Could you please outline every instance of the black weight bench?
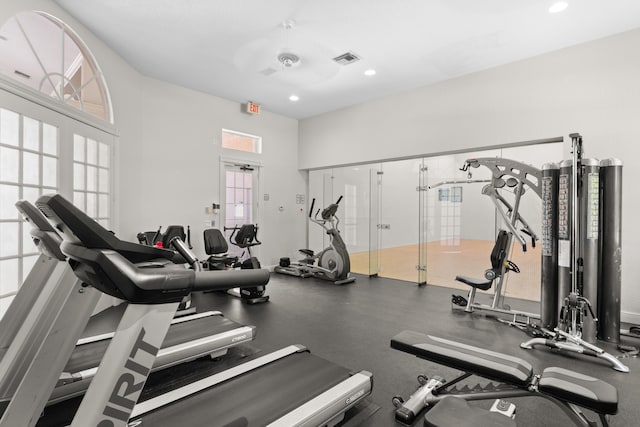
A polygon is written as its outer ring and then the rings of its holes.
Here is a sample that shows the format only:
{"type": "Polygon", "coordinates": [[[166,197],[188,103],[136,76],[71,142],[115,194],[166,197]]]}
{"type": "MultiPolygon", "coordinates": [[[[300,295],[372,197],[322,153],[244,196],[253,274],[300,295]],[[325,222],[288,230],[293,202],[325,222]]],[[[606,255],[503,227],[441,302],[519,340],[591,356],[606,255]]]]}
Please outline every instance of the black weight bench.
{"type": "Polygon", "coordinates": [[[467,425],[463,422],[473,421],[475,425],[486,425],[507,426],[514,425],[506,416],[504,424],[494,420],[496,414],[458,402],[452,402],[446,396],[453,396],[467,400],[477,400],[529,396],[543,397],[554,402],[579,426],[593,426],[578,407],[585,408],[597,413],[603,426],[608,426],[606,416],[618,413],[618,398],[616,388],[601,380],[569,370],[553,367],[544,369],[541,374],[535,374],[531,365],[522,359],[449,340],[411,331],[403,331],[391,339],[391,347],[427,360],[465,372],[447,383],[443,378],[434,377],[424,383],[407,402],[402,402],[396,411],[396,420],[411,425],[421,410],[434,405],[425,418],[425,426],[442,427],[446,425],[467,425]],[[492,384],[459,390],[454,385],[472,375],[480,376],[499,383],[497,387],[492,384]],[[434,404],[447,399],[443,406],[434,404]],[[456,423],[450,424],[454,418],[456,423]]]}

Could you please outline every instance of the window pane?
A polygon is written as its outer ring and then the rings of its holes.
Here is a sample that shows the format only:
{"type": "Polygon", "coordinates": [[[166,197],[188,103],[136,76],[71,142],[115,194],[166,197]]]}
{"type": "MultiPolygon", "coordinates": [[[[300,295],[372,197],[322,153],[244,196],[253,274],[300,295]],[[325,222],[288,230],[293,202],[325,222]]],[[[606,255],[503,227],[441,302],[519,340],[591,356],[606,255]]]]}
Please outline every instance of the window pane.
{"type": "Polygon", "coordinates": [[[99,144],[99,166],[105,167],[109,167],[110,161],[110,154],[109,145],[101,142],[99,144]]]}
{"type": "Polygon", "coordinates": [[[252,179],[253,177],[251,173],[246,173],[244,177],[244,188],[248,188],[248,189],[252,188],[252,179]]]}
{"type": "Polygon", "coordinates": [[[244,177],[244,173],[242,172],[236,172],[235,181],[235,187],[237,188],[241,188],[243,187],[244,177]]]}
{"type": "Polygon", "coordinates": [[[19,226],[19,222],[9,222],[5,223],[0,223],[0,257],[14,256],[18,255],[18,244],[19,238],[18,234],[19,226]]]}
{"type": "Polygon", "coordinates": [[[226,202],[227,204],[231,204],[235,203],[235,192],[233,188],[227,188],[226,191],[226,202]]]}
{"type": "Polygon", "coordinates": [[[86,196],[86,214],[92,218],[96,218],[97,216],[97,198],[95,193],[87,193],[86,196]]]}
{"type": "Polygon", "coordinates": [[[245,213],[244,209],[244,205],[241,203],[237,204],[236,204],[234,208],[234,217],[237,218],[244,218],[245,213]]]}
{"type": "Polygon", "coordinates": [[[81,40],[56,19],[39,12],[26,11],[20,13],[6,21],[0,29],[2,36],[3,54],[5,61],[0,69],[0,73],[52,98],[84,111],[109,122],[110,110],[103,76],[96,72],[97,66],[81,40]],[[16,68],[30,75],[27,76],[14,73],[16,68]]]}
{"type": "Polygon", "coordinates": [[[226,171],[226,183],[227,187],[234,187],[235,179],[235,172],[231,171],[226,171]]]}
{"type": "Polygon", "coordinates": [[[19,145],[19,115],[12,111],[4,109],[0,109],[0,143],[17,146],[19,145]]]}
{"type": "Polygon", "coordinates": [[[43,185],[49,187],[57,187],[57,159],[52,157],[43,156],[43,175],[42,179],[43,181],[43,185]]]}
{"type": "Polygon", "coordinates": [[[22,270],[22,274],[23,282],[33,267],[38,258],[38,255],[34,255],[36,256],[32,256],[24,257],[23,260],[22,270]]]}
{"type": "Polygon", "coordinates": [[[98,153],[97,142],[94,140],[87,138],[87,156],[86,163],[95,165],[99,162],[97,161],[98,153]]]}
{"type": "Polygon", "coordinates": [[[77,190],[85,190],[85,166],[82,164],[74,163],[74,169],[73,188],[77,190]]]}
{"type": "Polygon", "coordinates": [[[100,194],[98,200],[98,217],[102,218],[106,218],[109,217],[109,199],[108,195],[100,194]]]}
{"type": "Polygon", "coordinates": [[[79,135],[74,134],[74,161],[83,162],[85,162],[85,138],[79,135]]]}
{"type": "Polygon", "coordinates": [[[90,191],[97,191],[97,168],[93,166],[87,166],[86,170],[87,178],[87,190],[90,191]]]}
{"type": "Polygon", "coordinates": [[[83,211],[85,211],[85,193],[83,192],[74,192],[74,196],[73,201],[74,205],[83,211]]]}
{"type": "Polygon", "coordinates": [[[19,175],[18,173],[19,169],[19,150],[9,148],[5,147],[0,147],[0,181],[16,182],[17,184],[19,175]]]}
{"type": "Polygon", "coordinates": [[[109,190],[109,173],[108,169],[99,168],[98,171],[99,175],[98,179],[99,185],[99,191],[102,192],[108,192],[109,190]]]}
{"type": "Polygon", "coordinates": [[[229,220],[232,227],[233,226],[235,217],[235,204],[231,203],[226,205],[226,219],[229,223],[229,220]]]}
{"type": "Polygon", "coordinates": [[[40,129],[39,128],[39,123],[38,121],[25,116],[23,118],[23,146],[24,148],[36,151],[40,151],[39,142],[40,129]]]}
{"type": "Polygon", "coordinates": [[[38,187],[23,187],[22,191],[23,195],[22,194],[22,199],[29,201],[33,203],[36,201],[40,194],[40,191],[38,187]]]}
{"type": "Polygon", "coordinates": [[[7,260],[0,260],[0,294],[4,294],[10,292],[16,291],[18,288],[18,259],[11,259],[7,260]]]}
{"type": "Polygon", "coordinates": [[[57,156],[57,127],[50,125],[46,123],[43,123],[43,152],[52,155],[57,156]]]}
{"type": "Polygon", "coordinates": [[[23,152],[23,183],[26,184],[39,185],[39,175],[40,171],[39,162],[39,155],[37,154],[27,152],[23,152]]]}
{"type": "Polygon", "coordinates": [[[235,202],[236,204],[245,202],[244,201],[244,191],[241,189],[235,189],[235,202]]]}
{"type": "Polygon", "coordinates": [[[11,185],[0,185],[0,219],[18,219],[18,212],[14,205],[19,198],[19,187],[11,185]]]}
{"type": "Polygon", "coordinates": [[[222,130],[222,139],[221,144],[222,148],[230,149],[248,152],[259,153],[261,152],[261,137],[226,130],[222,130]]]}

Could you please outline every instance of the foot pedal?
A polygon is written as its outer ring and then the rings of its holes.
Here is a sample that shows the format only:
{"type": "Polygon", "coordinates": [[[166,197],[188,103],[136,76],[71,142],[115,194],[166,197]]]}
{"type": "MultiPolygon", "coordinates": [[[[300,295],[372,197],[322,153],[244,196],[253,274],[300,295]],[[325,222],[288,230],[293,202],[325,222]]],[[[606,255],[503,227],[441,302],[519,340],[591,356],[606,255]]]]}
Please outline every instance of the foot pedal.
{"type": "Polygon", "coordinates": [[[467,299],[462,296],[458,295],[452,295],[451,301],[453,305],[454,304],[462,307],[466,307],[468,302],[467,299]]]}
{"type": "Polygon", "coordinates": [[[496,412],[506,416],[512,419],[515,417],[516,406],[510,402],[500,399],[496,399],[490,409],[491,412],[496,412]]]}

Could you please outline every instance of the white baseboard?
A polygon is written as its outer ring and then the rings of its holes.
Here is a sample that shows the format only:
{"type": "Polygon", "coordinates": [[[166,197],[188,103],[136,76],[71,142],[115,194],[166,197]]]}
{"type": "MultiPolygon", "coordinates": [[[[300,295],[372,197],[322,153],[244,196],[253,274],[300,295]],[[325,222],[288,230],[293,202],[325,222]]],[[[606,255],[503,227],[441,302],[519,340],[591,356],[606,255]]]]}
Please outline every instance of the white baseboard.
{"type": "Polygon", "coordinates": [[[640,325],[640,313],[624,311],[621,311],[621,322],[629,323],[633,324],[640,325]]]}

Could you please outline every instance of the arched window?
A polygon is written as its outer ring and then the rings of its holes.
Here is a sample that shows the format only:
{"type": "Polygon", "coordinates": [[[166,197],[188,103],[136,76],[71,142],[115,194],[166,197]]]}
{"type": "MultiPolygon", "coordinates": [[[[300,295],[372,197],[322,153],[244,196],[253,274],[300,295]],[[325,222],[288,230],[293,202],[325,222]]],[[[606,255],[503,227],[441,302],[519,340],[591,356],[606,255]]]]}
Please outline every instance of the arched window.
{"type": "Polygon", "coordinates": [[[115,166],[114,149],[116,138],[109,95],[101,72],[87,47],[71,29],[57,18],[41,12],[22,12],[7,20],[0,28],[0,318],[2,316],[38,258],[39,253],[32,241],[29,232],[30,226],[22,221],[14,205],[17,200],[24,199],[33,202],[43,193],[62,193],[94,219],[107,227],[113,226],[114,201],[113,170],[115,166]]]}
{"type": "Polygon", "coordinates": [[[110,123],[112,122],[112,114],[108,92],[101,72],[91,54],[79,37],[65,24],[53,16],[40,12],[23,12],[14,16],[4,23],[0,30],[0,73],[60,102],[74,107],[110,123]]]}

